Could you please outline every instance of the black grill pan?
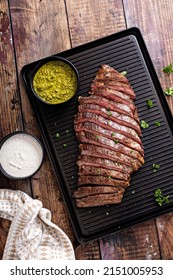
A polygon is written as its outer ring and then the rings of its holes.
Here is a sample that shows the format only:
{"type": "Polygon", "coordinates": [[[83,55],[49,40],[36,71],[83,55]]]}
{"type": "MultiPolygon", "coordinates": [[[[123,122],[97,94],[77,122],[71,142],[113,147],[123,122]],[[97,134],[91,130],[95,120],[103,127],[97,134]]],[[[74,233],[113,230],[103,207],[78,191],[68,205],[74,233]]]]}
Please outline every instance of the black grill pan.
{"type": "Polygon", "coordinates": [[[117,230],[154,217],[172,210],[173,208],[173,139],[172,134],[173,130],[172,121],[172,117],[144,42],[140,32],[137,28],[132,28],[126,30],[58,54],[58,55],[66,58],[72,62],[79,71],[80,79],[80,86],[78,96],[74,97],[67,105],[52,106],[46,105],[36,99],[32,93],[30,88],[29,79],[32,71],[37,62],[26,65],[22,68],[21,75],[40,127],[44,143],[53,166],[60,187],[77,237],[80,242],[86,242],[103,236],[117,230]],[[79,95],[86,96],[90,88],[91,83],[97,72],[99,67],[103,63],[108,64],[116,69],[120,72],[127,71],[127,77],[136,94],[136,104],[140,119],[149,123],[149,128],[143,130],[143,137],[142,139],[145,151],[145,165],[133,174],[130,187],[126,191],[122,203],[118,205],[113,205],[81,209],[76,208],[72,193],[76,187],[77,177],[77,170],[76,161],[78,153],[78,145],[73,126],[74,116],[77,110],[77,99],[79,95]],[[154,198],[154,192],[157,188],[161,188],[163,195],[170,195],[170,203],[163,205],[162,207],[158,206],[154,198]],[[158,163],[161,168],[155,173],[151,164],[158,163]],[[149,109],[147,105],[147,99],[153,100],[153,107],[149,109]],[[161,126],[157,127],[154,123],[160,121],[161,126]],[[60,138],[56,138],[56,133],[60,133],[60,138]]]}

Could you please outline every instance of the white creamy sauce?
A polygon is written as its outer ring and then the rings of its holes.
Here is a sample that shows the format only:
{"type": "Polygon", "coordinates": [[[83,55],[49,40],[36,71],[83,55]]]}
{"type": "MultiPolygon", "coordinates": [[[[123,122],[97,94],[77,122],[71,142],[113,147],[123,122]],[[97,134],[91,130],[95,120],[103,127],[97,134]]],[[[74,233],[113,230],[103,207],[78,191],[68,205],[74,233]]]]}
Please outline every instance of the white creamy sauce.
{"type": "Polygon", "coordinates": [[[39,167],[42,161],[43,156],[43,152],[42,148],[37,140],[33,137],[27,134],[14,134],[4,142],[0,150],[0,162],[2,167],[6,172],[8,174],[13,177],[20,178],[27,177],[33,174],[39,167]]]}

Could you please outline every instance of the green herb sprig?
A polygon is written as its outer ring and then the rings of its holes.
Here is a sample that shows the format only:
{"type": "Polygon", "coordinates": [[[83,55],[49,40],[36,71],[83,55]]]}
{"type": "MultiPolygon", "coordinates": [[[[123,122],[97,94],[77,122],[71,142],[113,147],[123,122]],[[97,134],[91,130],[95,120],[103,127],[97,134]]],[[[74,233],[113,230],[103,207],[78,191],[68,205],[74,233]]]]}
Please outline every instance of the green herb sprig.
{"type": "Polygon", "coordinates": [[[148,98],[147,103],[148,108],[152,108],[153,106],[153,101],[149,99],[148,98]]]}
{"type": "Polygon", "coordinates": [[[154,124],[159,127],[161,126],[161,123],[158,121],[157,120],[154,124]]]}
{"type": "Polygon", "coordinates": [[[156,172],[160,169],[160,165],[156,163],[153,163],[152,165],[154,173],[155,172],[156,172]]]}
{"type": "Polygon", "coordinates": [[[141,128],[144,128],[145,129],[149,127],[149,125],[146,121],[142,120],[141,120],[140,124],[141,128]]]}
{"type": "Polygon", "coordinates": [[[164,91],[165,95],[169,96],[173,96],[173,87],[171,87],[169,88],[164,91]]]}
{"type": "Polygon", "coordinates": [[[124,76],[127,75],[127,71],[123,71],[124,72],[120,72],[122,73],[120,74],[124,76]]]}
{"type": "Polygon", "coordinates": [[[163,68],[163,72],[169,74],[173,73],[173,65],[171,64],[168,65],[163,68]]]}
{"type": "Polygon", "coordinates": [[[169,195],[165,196],[163,196],[163,194],[161,190],[161,188],[160,190],[159,188],[155,190],[154,194],[155,200],[158,204],[160,206],[161,206],[165,203],[169,203],[169,195]]]}

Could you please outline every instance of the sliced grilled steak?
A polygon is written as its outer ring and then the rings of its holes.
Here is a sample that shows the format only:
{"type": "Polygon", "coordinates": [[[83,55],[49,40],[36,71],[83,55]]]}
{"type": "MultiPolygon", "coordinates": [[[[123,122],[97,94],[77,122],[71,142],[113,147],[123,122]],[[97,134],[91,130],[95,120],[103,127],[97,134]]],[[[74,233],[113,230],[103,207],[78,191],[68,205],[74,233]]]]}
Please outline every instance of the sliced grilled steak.
{"type": "Polygon", "coordinates": [[[80,155],[77,162],[79,166],[82,165],[91,165],[100,168],[100,167],[103,168],[112,169],[123,173],[130,174],[134,171],[133,170],[132,166],[129,166],[116,161],[111,161],[113,160],[98,157],[85,155],[80,155]]]}
{"type": "Polygon", "coordinates": [[[116,194],[114,193],[118,194],[122,194],[124,193],[124,189],[120,187],[119,188],[117,187],[118,188],[107,186],[99,186],[91,185],[93,186],[88,186],[84,187],[86,186],[79,187],[77,191],[74,193],[74,197],[77,198],[81,198],[86,197],[90,195],[103,194],[109,194],[111,193],[116,194]]]}
{"type": "Polygon", "coordinates": [[[98,71],[92,84],[88,97],[79,97],[78,113],[75,117],[74,126],[77,137],[80,143],[79,147],[80,151],[77,162],[78,168],[78,187],[73,195],[76,201],[77,207],[86,207],[97,206],[120,203],[123,197],[124,190],[130,185],[130,177],[132,172],[139,169],[144,162],[144,151],[141,139],[140,140],[141,132],[140,123],[137,110],[134,103],[135,94],[128,81],[127,78],[108,65],[102,65],[98,71]]]}
{"type": "Polygon", "coordinates": [[[128,101],[125,99],[119,96],[120,95],[116,93],[118,92],[112,89],[102,87],[98,88],[93,86],[92,91],[91,90],[90,94],[95,95],[101,96],[113,101],[117,103],[121,103],[127,105],[131,110],[134,115],[135,107],[135,106],[133,102],[131,101],[133,100],[128,99],[128,101]]]}
{"type": "Polygon", "coordinates": [[[122,163],[129,166],[132,166],[135,171],[139,169],[140,166],[141,168],[141,162],[140,164],[139,160],[134,159],[120,152],[112,150],[108,148],[93,144],[80,144],[79,146],[81,153],[81,155],[90,155],[97,154],[99,158],[100,157],[105,158],[122,163]]]}
{"type": "Polygon", "coordinates": [[[144,164],[144,160],[143,156],[141,156],[139,152],[129,148],[118,142],[119,143],[114,143],[116,142],[103,136],[97,137],[97,135],[92,133],[81,131],[83,132],[76,132],[77,136],[80,141],[80,142],[85,143],[93,144],[108,148],[114,151],[121,152],[121,153],[140,161],[143,165],[144,164]]]}
{"type": "Polygon", "coordinates": [[[134,129],[121,125],[116,122],[109,119],[109,115],[107,119],[93,111],[92,112],[85,110],[81,111],[83,112],[78,113],[77,117],[75,119],[75,124],[83,122],[92,122],[102,127],[111,131],[114,136],[116,134],[112,131],[117,131],[117,132],[122,134],[128,137],[137,142],[142,146],[142,142],[136,131],[134,129]]]}
{"type": "Polygon", "coordinates": [[[121,171],[111,170],[113,169],[100,168],[93,166],[87,165],[86,166],[84,162],[84,165],[79,165],[79,170],[78,174],[79,176],[88,175],[96,175],[107,176],[107,177],[125,181],[130,180],[130,174],[119,172],[121,171]]]}
{"type": "Polygon", "coordinates": [[[96,115],[104,117],[106,120],[107,118],[107,123],[108,125],[110,121],[112,121],[120,125],[131,128],[136,131],[139,136],[141,136],[141,129],[139,123],[131,117],[120,114],[114,111],[109,110],[102,107],[98,105],[84,102],[83,101],[81,97],[80,102],[81,105],[78,106],[78,111],[81,113],[86,112],[91,113],[95,113],[96,115]]]}
{"type": "Polygon", "coordinates": [[[85,197],[81,198],[76,198],[76,203],[77,207],[86,207],[103,206],[109,204],[117,204],[121,202],[123,197],[123,193],[120,191],[118,191],[114,193],[99,194],[93,195],[89,195],[85,197]]]}
{"type": "Polygon", "coordinates": [[[139,143],[136,142],[121,134],[115,132],[113,137],[111,134],[111,131],[106,130],[99,127],[93,123],[91,128],[87,126],[88,125],[84,123],[82,126],[75,126],[76,133],[78,134],[78,138],[79,137],[83,135],[84,132],[86,136],[88,134],[93,134],[93,136],[99,141],[100,138],[109,139],[105,141],[108,142],[108,140],[113,141],[111,142],[111,146],[114,146],[118,144],[121,144],[126,147],[130,149],[134,150],[139,153],[143,156],[143,150],[139,143]]]}
{"type": "MultiPolygon", "coordinates": [[[[83,97],[82,100],[83,100],[87,103],[84,104],[94,104],[99,105],[103,107],[109,111],[114,111],[118,113],[123,114],[130,117],[134,118],[134,115],[129,107],[125,104],[120,103],[116,102],[116,103],[113,101],[108,99],[101,96],[99,96],[91,95],[89,99],[89,97],[83,97]]],[[[81,99],[80,97],[79,101],[81,99]]]]}
{"type": "Polygon", "coordinates": [[[107,177],[98,175],[96,176],[85,175],[87,176],[79,176],[78,179],[78,186],[85,185],[96,185],[109,186],[120,187],[124,188],[124,189],[128,187],[130,183],[128,182],[130,181],[125,181],[114,179],[107,177]]]}
{"type": "Polygon", "coordinates": [[[110,80],[117,81],[127,84],[129,84],[128,79],[124,76],[122,75],[117,71],[108,65],[102,65],[99,69],[96,75],[95,80],[103,80],[105,81],[110,80]]]}

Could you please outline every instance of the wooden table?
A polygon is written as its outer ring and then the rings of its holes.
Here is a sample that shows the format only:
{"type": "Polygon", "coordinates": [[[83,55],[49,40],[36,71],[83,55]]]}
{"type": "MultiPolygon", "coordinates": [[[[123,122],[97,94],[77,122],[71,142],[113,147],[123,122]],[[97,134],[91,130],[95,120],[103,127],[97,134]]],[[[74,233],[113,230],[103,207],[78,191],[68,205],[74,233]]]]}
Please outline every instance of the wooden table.
{"type": "MultiPolygon", "coordinates": [[[[173,75],[165,75],[162,70],[164,66],[173,63],[173,0],[57,0],[8,0],[0,0],[0,139],[6,135],[17,130],[25,130],[39,137],[40,136],[35,117],[26,94],[19,74],[23,65],[42,58],[110,34],[135,26],[141,30],[163,89],[173,86],[173,75]]],[[[62,198],[49,161],[47,156],[39,172],[30,179],[12,181],[0,174],[0,187],[24,191],[33,197],[41,200],[46,208],[50,209],[52,213],[52,220],[64,230],[71,240],[75,248],[76,259],[173,259],[173,213],[169,213],[129,228],[122,230],[104,238],[85,244],[79,244],[76,239],[62,198]]],[[[2,258],[3,250],[10,223],[0,218],[0,257],[2,258]]],[[[173,113],[173,97],[167,97],[168,103],[173,113]]]]}

